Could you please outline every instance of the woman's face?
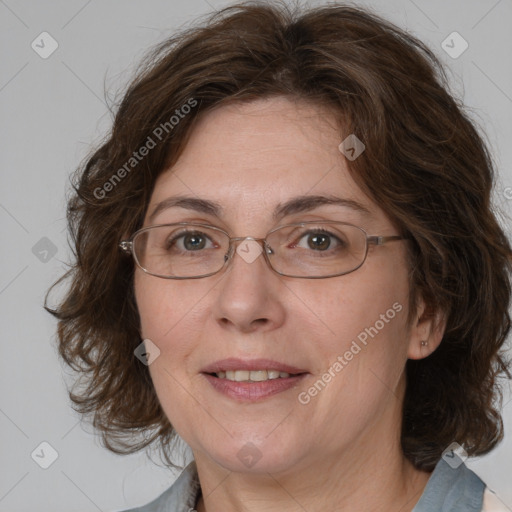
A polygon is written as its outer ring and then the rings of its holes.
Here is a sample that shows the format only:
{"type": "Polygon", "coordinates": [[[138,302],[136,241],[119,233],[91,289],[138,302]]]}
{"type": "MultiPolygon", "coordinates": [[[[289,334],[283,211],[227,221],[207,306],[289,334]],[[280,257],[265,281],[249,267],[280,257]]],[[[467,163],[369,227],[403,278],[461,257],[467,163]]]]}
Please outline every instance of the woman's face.
{"type": "MultiPolygon", "coordinates": [[[[406,324],[409,291],[403,241],[370,247],[364,266],[347,275],[324,279],[286,278],[271,271],[262,254],[253,260],[236,251],[229,266],[216,275],[199,279],[172,280],[153,277],[136,268],[135,288],[143,339],[149,339],[160,349],[160,356],[148,367],[160,402],[174,428],[191,447],[197,460],[208,460],[232,471],[274,472],[324,463],[333,457],[366,449],[387,438],[399,438],[401,399],[404,387],[404,367],[413,337],[406,324]],[[220,361],[218,368],[242,370],[257,359],[269,360],[252,365],[257,369],[293,367],[304,374],[283,379],[239,384],[204,373],[220,361]],[[240,360],[231,367],[221,361],[234,358],[240,360]]],[[[398,233],[381,209],[362,193],[349,174],[344,156],[337,147],[348,134],[342,134],[326,111],[281,97],[218,108],[200,120],[178,162],[157,179],[144,226],[185,221],[206,223],[226,230],[233,237],[264,237],[275,226],[307,220],[345,221],[364,228],[369,235],[394,235],[398,233]],[[347,205],[318,203],[314,208],[290,211],[276,222],[272,213],[287,201],[303,196],[333,196],[361,204],[368,212],[347,205]],[[158,204],[177,195],[214,202],[222,208],[218,217],[207,211],[175,206],[164,208],[149,220],[158,204]]],[[[249,374],[262,379],[266,374],[249,374]]],[[[253,250],[242,244],[239,249],[253,250]]]]}

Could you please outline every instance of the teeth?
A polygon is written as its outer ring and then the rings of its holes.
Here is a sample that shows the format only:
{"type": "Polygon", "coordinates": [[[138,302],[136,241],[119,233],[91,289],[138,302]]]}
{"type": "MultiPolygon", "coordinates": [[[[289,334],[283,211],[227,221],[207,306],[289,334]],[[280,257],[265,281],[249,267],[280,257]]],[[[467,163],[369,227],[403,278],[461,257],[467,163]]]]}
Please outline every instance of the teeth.
{"type": "Polygon", "coordinates": [[[268,380],[268,373],[265,369],[260,371],[251,371],[249,375],[249,380],[256,381],[263,381],[268,380]]]}
{"type": "Polygon", "coordinates": [[[241,381],[248,380],[250,375],[250,371],[227,371],[226,373],[226,377],[228,380],[237,381],[241,381]]]}
{"type": "Polygon", "coordinates": [[[216,373],[217,377],[222,379],[226,378],[228,380],[240,382],[246,381],[253,382],[258,382],[280,378],[286,378],[290,376],[290,374],[286,372],[280,372],[276,370],[259,370],[255,371],[239,370],[234,371],[221,371],[216,373]]]}

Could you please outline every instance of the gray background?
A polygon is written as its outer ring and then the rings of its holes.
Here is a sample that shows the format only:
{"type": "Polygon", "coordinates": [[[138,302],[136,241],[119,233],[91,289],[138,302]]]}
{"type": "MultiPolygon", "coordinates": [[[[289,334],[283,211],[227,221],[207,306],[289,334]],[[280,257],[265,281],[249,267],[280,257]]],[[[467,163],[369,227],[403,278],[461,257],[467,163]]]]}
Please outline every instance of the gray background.
{"type": "MultiPolygon", "coordinates": [[[[65,199],[69,186],[68,176],[110,126],[110,117],[104,99],[105,88],[111,98],[129,79],[134,67],[148,47],[168,36],[179,26],[230,2],[195,0],[164,1],[76,0],[70,1],[0,0],[1,73],[0,78],[1,181],[0,196],[0,220],[2,231],[0,278],[0,301],[2,336],[0,419],[2,464],[0,470],[0,512],[31,511],[113,511],[148,502],[170,485],[176,475],[152,464],[144,454],[121,457],[104,450],[88,425],[81,425],[66,396],[66,382],[71,379],[57,358],[53,342],[55,322],[41,307],[46,288],[62,273],[69,256],[65,228],[65,199]],[[58,459],[47,469],[40,468],[30,455],[44,440],[58,452],[58,459]],[[45,30],[58,42],[58,48],[47,60],[40,57],[30,45],[45,30]]],[[[449,67],[454,91],[472,111],[472,116],[486,132],[501,174],[495,193],[495,204],[510,216],[512,212],[512,73],[511,59],[512,41],[512,0],[392,0],[380,1],[356,2],[374,7],[378,12],[426,41],[449,67]],[[440,45],[451,32],[458,31],[470,46],[455,60],[440,45]]],[[[512,400],[507,391],[504,412],[506,435],[504,442],[488,456],[467,462],[512,509],[512,400]]],[[[510,221],[502,219],[510,234],[510,221]]]]}

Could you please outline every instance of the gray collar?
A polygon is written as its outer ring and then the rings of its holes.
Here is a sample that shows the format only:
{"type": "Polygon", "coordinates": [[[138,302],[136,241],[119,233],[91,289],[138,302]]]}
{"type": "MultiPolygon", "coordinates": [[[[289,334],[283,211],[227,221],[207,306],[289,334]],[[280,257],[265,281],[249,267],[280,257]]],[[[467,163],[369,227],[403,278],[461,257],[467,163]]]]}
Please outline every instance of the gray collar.
{"type": "Polygon", "coordinates": [[[462,462],[457,468],[452,468],[444,459],[440,459],[435,468],[429,480],[419,501],[414,508],[412,512],[480,512],[482,508],[485,485],[481,479],[462,462]]]}

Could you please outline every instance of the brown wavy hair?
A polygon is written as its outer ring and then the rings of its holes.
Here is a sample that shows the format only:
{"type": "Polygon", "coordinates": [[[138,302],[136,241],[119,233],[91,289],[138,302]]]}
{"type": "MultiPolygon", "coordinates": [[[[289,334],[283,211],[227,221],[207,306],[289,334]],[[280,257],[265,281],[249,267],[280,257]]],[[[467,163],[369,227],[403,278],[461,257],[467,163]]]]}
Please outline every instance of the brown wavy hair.
{"type": "Polygon", "coordinates": [[[503,348],[511,323],[508,308],[511,297],[511,246],[494,213],[491,198],[496,173],[489,149],[461,103],[451,94],[445,69],[430,49],[419,40],[368,10],[346,5],[334,5],[304,10],[279,4],[249,2],[229,7],[168,39],[148,53],[116,108],[111,132],[76,171],[67,215],[74,255],[71,268],[57,283],[70,280],[65,297],[55,309],[44,305],[58,320],[58,351],[63,360],[85,380],[86,388],[68,393],[78,413],[91,416],[106,448],[118,454],[134,453],[156,441],[167,464],[173,466],[171,446],[177,437],[157,398],[147,367],[134,356],[134,348],[141,343],[139,318],[133,291],[134,262],[119,251],[118,242],[141,227],[157,175],[177,161],[199,116],[222,105],[281,95],[329,107],[347,134],[354,133],[367,145],[364,154],[347,164],[355,181],[386,213],[403,234],[412,237],[409,245],[410,295],[410,319],[415,314],[418,296],[425,298],[428,314],[445,311],[448,323],[440,346],[427,359],[406,361],[407,380],[401,437],[404,455],[419,469],[431,471],[447,446],[455,440],[472,456],[488,453],[503,437],[499,376],[511,377],[503,348]],[[149,138],[156,144],[144,155],[139,149],[150,146],[149,138]]]}

